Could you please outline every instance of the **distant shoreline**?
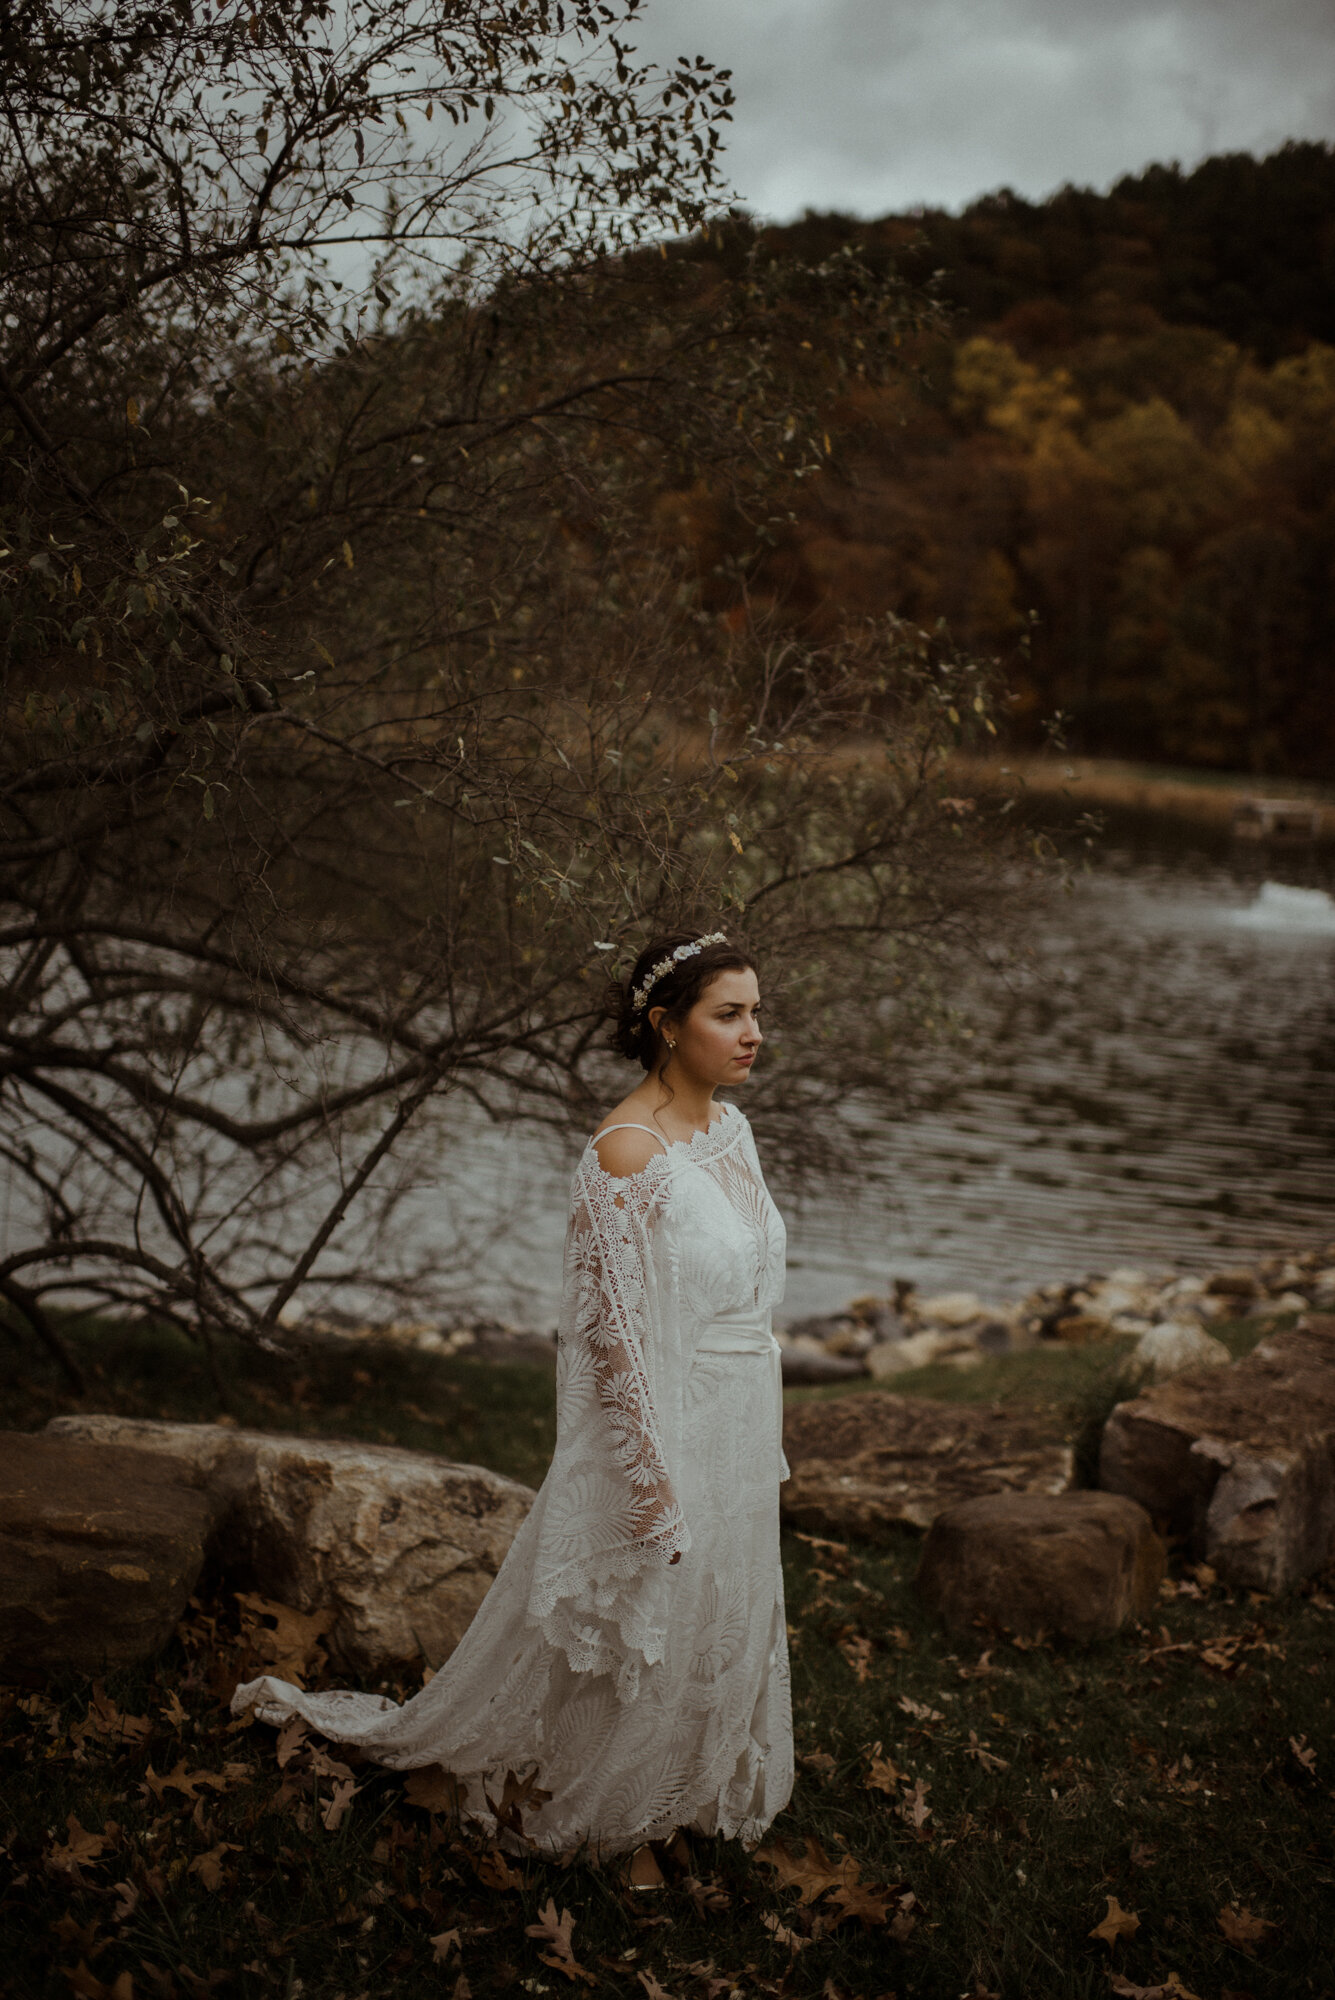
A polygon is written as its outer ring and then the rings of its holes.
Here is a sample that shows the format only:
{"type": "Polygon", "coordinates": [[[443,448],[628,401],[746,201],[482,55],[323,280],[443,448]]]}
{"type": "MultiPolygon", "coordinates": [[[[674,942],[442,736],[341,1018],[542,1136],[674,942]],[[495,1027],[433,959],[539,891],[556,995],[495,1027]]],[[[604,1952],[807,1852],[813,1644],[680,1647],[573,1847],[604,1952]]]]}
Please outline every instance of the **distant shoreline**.
{"type": "MultiPolygon", "coordinates": [[[[1318,843],[1335,843],[1335,787],[1297,779],[1160,767],[1092,757],[1049,755],[974,757],[961,754],[950,759],[951,777],[993,794],[1001,792],[1098,811],[1120,811],[1176,820],[1228,834],[1237,808],[1257,799],[1289,800],[1319,809],[1318,843]]],[[[1257,841],[1256,847],[1294,852],[1292,843],[1257,841]]]]}

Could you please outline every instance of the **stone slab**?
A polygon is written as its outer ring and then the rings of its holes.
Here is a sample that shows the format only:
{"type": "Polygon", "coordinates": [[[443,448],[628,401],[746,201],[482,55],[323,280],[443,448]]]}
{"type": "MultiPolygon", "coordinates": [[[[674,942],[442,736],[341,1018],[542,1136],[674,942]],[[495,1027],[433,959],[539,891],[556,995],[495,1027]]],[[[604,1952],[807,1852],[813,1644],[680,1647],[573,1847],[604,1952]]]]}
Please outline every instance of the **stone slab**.
{"type": "Polygon", "coordinates": [[[201,1490],[221,1497],[225,1507],[213,1544],[226,1577],[303,1613],[332,1612],[327,1644],[331,1660],[339,1670],[364,1674],[395,1663],[422,1659],[437,1667],[459,1643],[535,1497],[530,1488],[486,1469],[398,1448],[204,1425],[176,1424],[93,1415],[55,1418],[45,1435],[104,1449],[123,1446],[158,1454],[201,1490]]]}
{"type": "Polygon", "coordinates": [[[212,1496],[196,1489],[175,1465],[150,1452],[9,1432],[0,1439],[0,1670],[15,1676],[77,1669],[92,1672],[153,1657],[171,1636],[200,1575],[208,1537],[222,1509],[212,1496]]]}
{"type": "Polygon", "coordinates": [[[1231,1366],[1182,1374],[1116,1406],[1105,1427],[1100,1457],[1100,1486],[1134,1499],[1231,1585],[1277,1592],[1321,1568],[1335,1551],[1335,1316],[1309,1315],[1290,1330],[1269,1335],[1247,1358],[1231,1366]]]}

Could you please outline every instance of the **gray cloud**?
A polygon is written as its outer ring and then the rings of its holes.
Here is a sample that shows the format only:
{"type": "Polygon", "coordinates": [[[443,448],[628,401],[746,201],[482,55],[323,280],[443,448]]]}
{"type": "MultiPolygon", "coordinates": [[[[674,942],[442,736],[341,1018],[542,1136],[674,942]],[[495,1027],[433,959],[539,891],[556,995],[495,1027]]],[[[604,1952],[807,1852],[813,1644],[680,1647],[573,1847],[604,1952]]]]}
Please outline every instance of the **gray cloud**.
{"type": "Polygon", "coordinates": [[[732,180],[744,200],[761,214],[786,218],[809,206],[876,214],[920,203],[953,207],[1002,184],[1037,197],[1068,181],[1099,186],[1154,161],[1194,162],[1216,150],[1269,151],[1288,138],[1335,138],[1335,13],[1328,0],[964,0],[650,0],[639,49],[660,60],[698,51],[734,69],[739,102],[727,153],[732,180]]]}

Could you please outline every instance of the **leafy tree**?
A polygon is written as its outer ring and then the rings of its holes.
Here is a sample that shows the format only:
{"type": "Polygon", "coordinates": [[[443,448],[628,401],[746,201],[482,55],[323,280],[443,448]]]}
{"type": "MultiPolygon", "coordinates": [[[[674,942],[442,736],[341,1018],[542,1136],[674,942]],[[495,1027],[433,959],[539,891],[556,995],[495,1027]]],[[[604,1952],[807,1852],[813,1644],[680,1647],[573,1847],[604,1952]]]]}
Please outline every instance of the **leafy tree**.
{"type": "Polygon", "coordinates": [[[719,621],[717,596],[745,598],[827,448],[831,407],[848,382],[882,379],[922,311],[897,279],[844,250],[817,269],[774,258],[754,231],[717,219],[659,249],[627,247],[706,218],[729,82],[700,60],[652,77],[627,45],[638,2],[435,6],[285,0],[261,11],[46,3],[0,8],[5,63],[0,192],[10,309],[0,333],[5,439],[0,1077],[14,1242],[0,1261],[0,1296],[59,1352],[57,1304],[77,1296],[267,1340],[324,1285],[356,1282],[398,1296],[441,1275],[392,1253],[388,1230],[411,1177],[478,1115],[584,1120],[608,1086],[599,1055],[605,977],[657,919],[724,914],[791,971],[777,1094],[796,1132],[812,1099],[898,1084],[913,1024],[942,1018],[938,955],[995,907],[997,837],[939,804],[944,746],[987,721],[987,676],[892,620],[814,647],[762,617],[719,621]],[[674,554],[652,527],[663,494],[707,493],[729,536],[707,563],[674,554]],[[835,359],[811,369],[801,345],[817,313],[835,359]]]}

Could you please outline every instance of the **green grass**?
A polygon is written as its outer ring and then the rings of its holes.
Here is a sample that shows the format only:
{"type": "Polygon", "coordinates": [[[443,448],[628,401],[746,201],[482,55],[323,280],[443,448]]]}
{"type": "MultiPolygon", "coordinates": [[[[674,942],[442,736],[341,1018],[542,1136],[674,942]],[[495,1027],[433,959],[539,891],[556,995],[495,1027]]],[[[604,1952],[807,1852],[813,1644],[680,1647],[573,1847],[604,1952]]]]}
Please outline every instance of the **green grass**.
{"type": "Polygon", "coordinates": [[[405,1346],[348,1341],[323,1344],[286,1357],[220,1341],[212,1369],[200,1349],[174,1328],[149,1322],[127,1324],[91,1319],[66,1321],[61,1331],[89,1380],[86,1397],[73,1397],[54,1371],[0,1328],[0,1422],[0,1428],[39,1430],[55,1415],[87,1409],[143,1418],[203,1422],[233,1420],[242,1427],[348,1438],[433,1451],[456,1460],[480,1463],[536,1486],[546,1472],[555,1441],[554,1372],[532,1364],[495,1364],[424,1353],[405,1346]]]}
{"type": "MultiPolygon", "coordinates": [[[[472,1992],[621,1994],[696,2000],[739,1994],[952,2000],[981,1991],[1012,2000],[1106,2000],[1110,1971],[1151,1989],[1173,1973],[1200,2000],[1335,1993],[1328,1936],[1335,1876],[1332,1583],[1272,1601],[1201,1586],[1181,1565],[1150,1626],[1093,1647],[945,1637],[929,1623],[911,1589],[919,1542],[909,1534],[877,1550],[784,1538],[800,1773],[794,1800],[771,1834],[794,1850],[814,1838],[834,1865],[852,1857],[865,1884],[894,1893],[842,1922],[829,1894],[804,1909],[764,1863],[723,1842],[696,1841],[653,1893],[629,1891],[615,1869],[517,1860],[509,1887],[484,1849],[406,1800],[402,1779],[363,1764],[351,1810],[333,1831],[321,1824],[331,1788],[297,1763],[279,1773],[268,1729],[228,1730],[226,1694],[254,1663],[235,1601],[203,1605],[156,1664],[106,1676],[106,1695],[143,1725],[132,1742],[86,1723],[90,1686],[75,1679],[0,1697],[0,1836],[15,1874],[1,1906],[9,1989],[21,1996],[337,2000],[472,1992]],[[574,1916],[573,1948],[592,1985],[543,1963],[544,1944],[526,1933],[550,1898],[574,1916]],[[106,1843],[74,1877],[59,1866],[70,1816],[106,1843]],[[1112,1948],[1089,1935],[1114,1896],[1140,1927],[1112,1948]],[[1218,1920],[1230,1908],[1266,1922],[1254,1947],[1229,1942],[1218,1920]],[[218,1776],[192,1798],[160,1785],[177,1768],[218,1776]]],[[[375,1437],[467,1454],[532,1477],[540,1419],[550,1437],[552,1385],[548,1372],[361,1350],[285,1372],[276,1360],[229,1361],[229,1412],[241,1421],[375,1437]]],[[[150,1415],[218,1415],[207,1373],[155,1340],[84,1329],[82,1354],[107,1370],[100,1402],[150,1415]]],[[[939,1375],[938,1393],[1019,1398],[1077,1415],[1106,1395],[1115,1356],[1084,1348],[939,1375]]],[[[56,1390],[31,1379],[6,1389],[8,1413],[43,1422],[56,1390]]]]}

